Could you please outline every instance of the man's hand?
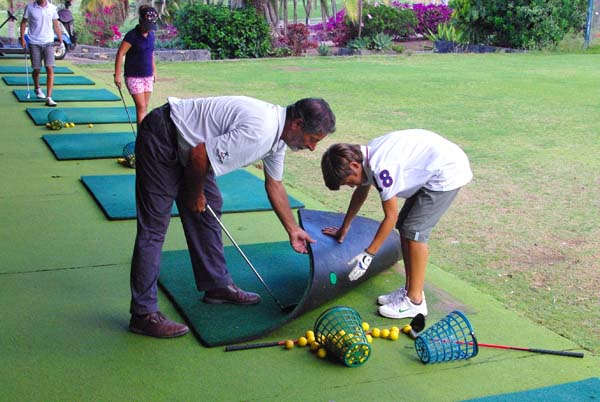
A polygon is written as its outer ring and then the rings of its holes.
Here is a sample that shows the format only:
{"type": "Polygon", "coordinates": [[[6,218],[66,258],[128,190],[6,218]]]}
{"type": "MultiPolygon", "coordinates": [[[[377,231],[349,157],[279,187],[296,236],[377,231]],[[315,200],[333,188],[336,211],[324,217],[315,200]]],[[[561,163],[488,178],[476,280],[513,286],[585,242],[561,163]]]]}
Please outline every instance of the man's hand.
{"type": "Polygon", "coordinates": [[[339,243],[343,243],[344,240],[348,230],[344,230],[337,227],[326,227],[322,229],[322,233],[329,236],[334,237],[337,241],[339,243]]]}
{"type": "Polygon", "coordinates": [[[196,194],[192,192],[188,192],[186,196],[187,200],[188,207],[194,212],[205,212],[206,208],[206,199],[204,193],[196,194]]]}
{"type": "Polygon", "coordinates": [[[316,241],[309,236],[311,235],[299,228],[291,233],[290,234],[290,243],[293,249],[298,253],[307,254],[308,250],[307,243],[315,243],[316,241]]]}
{"type": "Polygon", "coordinates": [[[369,267],[374,256],[365,250],[357,255],[351,260],[347,264],[353,268],[349,274],[349,278],[351,281],[355,281],[364,275],[369,267]]]}

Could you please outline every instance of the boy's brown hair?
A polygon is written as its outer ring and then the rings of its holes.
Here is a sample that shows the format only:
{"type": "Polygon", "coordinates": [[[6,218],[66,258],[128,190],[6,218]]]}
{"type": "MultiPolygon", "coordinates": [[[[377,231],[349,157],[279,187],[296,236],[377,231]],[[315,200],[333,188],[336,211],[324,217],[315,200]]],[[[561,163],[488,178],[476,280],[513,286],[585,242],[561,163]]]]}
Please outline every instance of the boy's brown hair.
{"type": "Polygon", "coordinates": [[[338,143],[330,146],[324,153],[321,160],[321,167],[325,185],[331,190],[339,190],[341,184],[352,172],[350,165],[351,162],[357,162],[362,164],[363,158],[360,145],[356,144],[338,143]]]}

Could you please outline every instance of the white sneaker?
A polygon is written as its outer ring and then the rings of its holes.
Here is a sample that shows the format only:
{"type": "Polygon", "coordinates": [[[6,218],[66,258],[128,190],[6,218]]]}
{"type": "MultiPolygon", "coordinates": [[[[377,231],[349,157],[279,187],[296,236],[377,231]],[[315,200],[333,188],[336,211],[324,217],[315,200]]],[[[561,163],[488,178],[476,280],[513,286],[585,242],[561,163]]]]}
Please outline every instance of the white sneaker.
{"type": "Polygon", "coordinates": [[[54,107],[58,105],[57,104],[51,97],[48,97],[46,100],[46,106],[54,107]]]}
{"type": "Polygon", "coordinates": [[[378,296],[377,303],[380,305],[385,305],[391,303],[396,300],[398,300],[405,297],[407,293],[407,291],[405,287],[401,287],[388,294],[378,296]]]}
{"type": "Polygon", "coordinates": [[[427,316],[428,313],[426,301],[424,296],[421,304],[417,305],[413,304],[407,296],[403,298],[388,304],[379,307],[378,310],[379,314],[385,317],[390,318],[398,319],[405,318],[411,318],[415,317],[419,313],[427,316]]]}
{"type": "Polygon", "coordinates": [[[41,88],[36,88],[35,91],[36,97],[40,99],[45,99],[46,97],[41,88]]]}

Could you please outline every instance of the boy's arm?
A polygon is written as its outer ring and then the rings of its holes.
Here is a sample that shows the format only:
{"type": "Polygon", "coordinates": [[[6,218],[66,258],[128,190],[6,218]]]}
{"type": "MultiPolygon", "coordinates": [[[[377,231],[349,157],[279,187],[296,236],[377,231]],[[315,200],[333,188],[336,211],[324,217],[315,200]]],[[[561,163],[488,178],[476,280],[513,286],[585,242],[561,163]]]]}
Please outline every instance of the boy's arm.
{"type": "Polygon", "coordinates": [[[343,242],[350,228],[351,223],[358,213],[359,212],[367,197],[370,189],[370,185],[365,186],[360,186],[355,189],[352,195],[350,203],[342,224],[341,227],[326,227],[321,230],[323,234],[336,238],[339,244],[343,242]]]}
{"type": "Polygon", "coordinates": [[[352,269],[348,276],[351,281],[355,281],[364,275],[369,267],[372,259],[393,229],[396,223],[398,210],[397,201],[397,197],[393,197],[389,200],[382,202],[382,205],[385,215],[370,245],[365,250],[354,257],[348,264],[352,269]]]}
{"type": "Polygon", "coordinates": [[[57,19],[53,19],[53,28],[55,33],[57,37],[57,42],[60,44],[64,43],[63,42],[62,36],[62,32],[59,25],[59,20],[57,19]]]}
{"type": "Polygon", "coordinates": [[[364,250],[371,254],[375,255],[394,228],[398,218],[398,200],[395,196],[390,199],[382,202],[382,205],[384,213],[384,217],[370,245],[364,250]]]}

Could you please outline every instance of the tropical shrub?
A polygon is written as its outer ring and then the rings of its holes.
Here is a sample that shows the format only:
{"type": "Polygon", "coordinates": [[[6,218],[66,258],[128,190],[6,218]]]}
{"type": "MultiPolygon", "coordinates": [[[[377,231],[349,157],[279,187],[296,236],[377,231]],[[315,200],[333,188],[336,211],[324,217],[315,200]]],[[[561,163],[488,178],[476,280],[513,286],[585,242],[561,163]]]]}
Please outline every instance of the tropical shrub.
{"type": "Polygon", "coordinates": [[[386,34],[382,33],[378,33],[372,37],[370,43],[370,47],[372,50],[379,51],[377,52],[382,51],[390,49],[392,44],[392,40],[390,36],[386,34]]]}
{"type": "Polygon", "coordinates": [[[311,48],[315,48],[318,46],[317,42],[310,39],[310,35],[311,33],[308,27],[305,24],[299,23],[297,24],[289,24],[287,27],[287,33],[283,38],[282,42],[289,47],[291,52],[293,56],[299,56],[306,52],[307,49],[311,48]]]}
{"type": "Polygon", "coordinates": [[[325,24],[319,23],[309,26],[310,30],[314,33],[318,40],[323,41],[331,40],[336,46],[343,47],[352,39],[352,33],[349,26],[346,22],[346,9],[342,9],[333,16],[327,19],[325,24]]]}
{"type": "Polygon", "coordinates": [[[270,27],[263,16],[257,14],[256,9],[247,7],[231,10],[228,6],[220,5],[209,5],[194,3],[190,3],[179,9],[175,17],[174,25],[178,32],[182,47],[188,49],[210,49],[212,59],[253,58],[264,57],[269,53],[271,46],[270,27]]]}
{"type": "Polygon", "coordinates": [[[467,32],[471,42],[506,47],[534,49],[538,49],[555,46],[569,31],[580,32],[585,25],[587,0],[515,0],[507,2],[506,0],[451,0],[450,6],[454,9],[453,17],[459,28],[467,32]]]}
{"type": "Polygon", "coordinates": [[[380,3],[364,4],[362,15],[364,26],[362,30],[362,36],[372,37],[379,33],[387,34],[394,39],[404,39],[413,35],[418,22],[412,9],[400,7],[388,6],[380,3]]]}

